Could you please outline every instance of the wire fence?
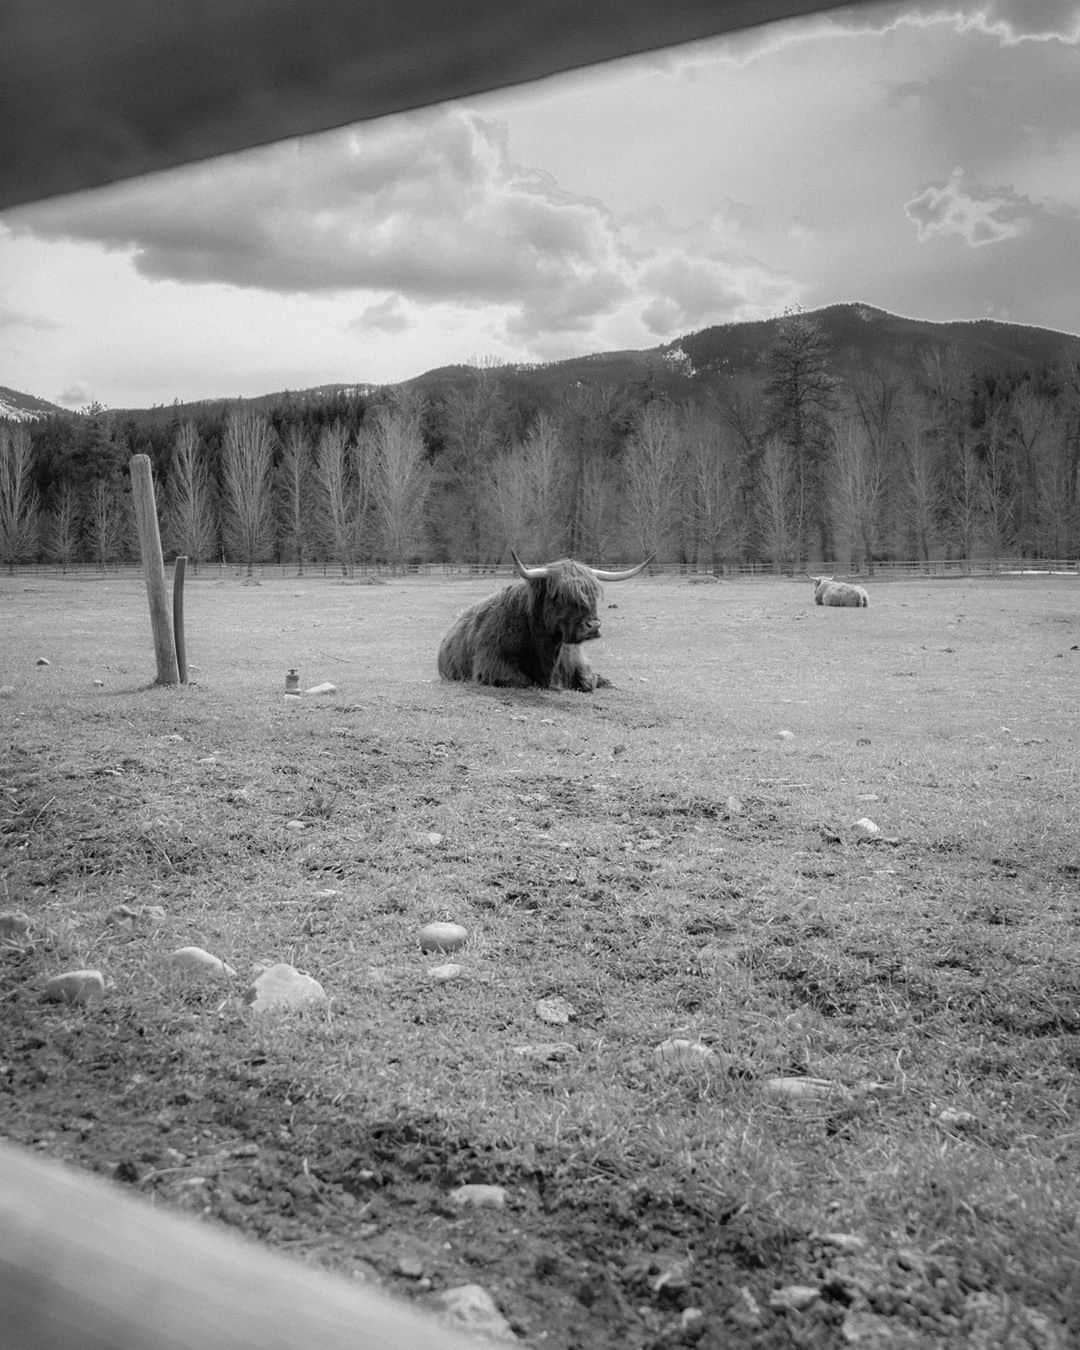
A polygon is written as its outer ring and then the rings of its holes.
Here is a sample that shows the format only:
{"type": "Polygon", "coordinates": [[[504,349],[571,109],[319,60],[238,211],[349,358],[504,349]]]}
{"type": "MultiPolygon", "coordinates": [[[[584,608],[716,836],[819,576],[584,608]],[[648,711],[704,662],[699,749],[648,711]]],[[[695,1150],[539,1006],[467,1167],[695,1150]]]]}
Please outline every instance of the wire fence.
{"type": "MultiPolygon", "coordinates": [[[[825,575],[881,581],[903,578],[1021,577],[1055,575],[1080,576],[1080,558],[1036,559],[1017,556],[967,559],[895,560],[876,562],[870,567],[845,569],[834,563],[816,562],[797,568],[758,562],[725,562],[714,565],[670,562],[649,564],[648,575],[690,578],[754,578],[803,579],[809,575],[825,575]]],[[[223,562],[197,564],[188,559],[187,579],[244,580],[324,580],[375,583],[404,577],[425,578],[514,577],[512,563],[419,563],[400,568],[371,564],[344,566],[338,563],[305,564],[301,569],[295,562],[246,564],[223,562]]],[[[142,579],[142,567],[138,562],[61,564],[36,562],[3,566],[0,576],[29,578],[66,577],[73,580],[114,579],[142,579]]],[[[605,567],[614,570],[635,565],[631,563],[605,562],[605,567]]]]}

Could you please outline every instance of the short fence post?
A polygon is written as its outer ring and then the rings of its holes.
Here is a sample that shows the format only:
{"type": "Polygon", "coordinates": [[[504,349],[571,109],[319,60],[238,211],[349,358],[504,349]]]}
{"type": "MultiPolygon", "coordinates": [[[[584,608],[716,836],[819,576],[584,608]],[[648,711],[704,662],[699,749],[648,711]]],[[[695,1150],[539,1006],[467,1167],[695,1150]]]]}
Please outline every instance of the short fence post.
{"type": "Polygon", "coordinates": [[[176,648],[167,595],[150,460],[146,454],[137,454],[130,459],[133,498],[145,581],[150,611],[157,665],[157,684],[174,685],[179,682],[176,648]]]}

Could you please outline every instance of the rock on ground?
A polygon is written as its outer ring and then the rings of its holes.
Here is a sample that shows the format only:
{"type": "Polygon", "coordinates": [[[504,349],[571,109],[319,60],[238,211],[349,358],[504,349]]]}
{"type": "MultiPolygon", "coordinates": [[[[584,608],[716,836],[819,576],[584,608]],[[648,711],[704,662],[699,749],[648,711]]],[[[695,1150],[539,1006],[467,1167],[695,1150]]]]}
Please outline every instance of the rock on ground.
{"type": "Polygon", "coordinates": [[[312,977],[302,973],[287,963],[278,963],[266,969],[255,980],[245,996],[254,1013],[273,1009],[296,1008],[326,1001],[327,996],[321,984],[312,977]]]}

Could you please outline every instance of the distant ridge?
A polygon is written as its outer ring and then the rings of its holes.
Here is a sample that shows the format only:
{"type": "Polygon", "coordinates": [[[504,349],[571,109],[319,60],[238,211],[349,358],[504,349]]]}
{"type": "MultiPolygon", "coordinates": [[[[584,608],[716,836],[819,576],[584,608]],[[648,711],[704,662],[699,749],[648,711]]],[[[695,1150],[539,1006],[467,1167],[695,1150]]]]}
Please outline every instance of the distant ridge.
{"type": "MultiPolygon", "coordinates": [[[[843,377],[874,365],[918,377],[926,354],[952,347],[973,372],[1007,378],[1045,371],[1063,363],[1080,362],[1080,336],[991,319],[938,322],[902,317],[862,302],[834,304],[800,316],[817,323],[827,340],[834,373],[843,377]]],[[[647,381],[672,394],[688,393],[700,380],[758,369],[785,316],[714,325],[650,349],[603,352],[549,363],[511,363],[497,368],[500,378],[519,389],[554,397],[578,383],[619,385],[647,381]]],[[[115,414],[165,419],[182,418],[214,406],[241,405],[263,412],[290,403],[311,404],[369,396],[381,388],[408,387],[438,396],[478,373],[476,366],[450,365],[433,369],[394,386],[369,383],[327,384],[301,390],[284,390],[246,398],[214,398],[135,409],[114,409],[115,414]]],[[[0,418],[34,419],[67,411],[42,399],[0,386],[0,418]]]]}
{"type": "Polygon", "coordinates": [[[0,420],[30,421],[56,414],[65,414],[67,410],[34,396],[2,386],[0,386],[0,420]]]}

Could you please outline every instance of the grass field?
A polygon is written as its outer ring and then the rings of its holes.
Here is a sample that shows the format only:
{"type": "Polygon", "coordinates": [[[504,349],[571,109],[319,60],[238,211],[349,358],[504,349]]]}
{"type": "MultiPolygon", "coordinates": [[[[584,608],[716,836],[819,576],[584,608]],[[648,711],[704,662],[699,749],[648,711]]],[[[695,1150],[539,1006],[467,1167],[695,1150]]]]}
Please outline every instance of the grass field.
{"type": "Polygon", "coordinates": [[[616,686],[591,695],[447,687],[434,676],[437,642],[458,609],[492,589],[488,581],[353,583],[300,579],[256,585],[188,577],[185,607],[191,686],[156,689],[146,599],[141,583],[0,578],[0,910],[27,914],[32,929],[0,946],[0,1134],[320,1264],[415,1299],[466,1281],[484,1284],[524,1343],[586,1350],[671,1345],[1061,1348],[1080,1344],[1080,582],[1066,577],[879,583],[867,611],[814,608],[809,582],[640,580],[606,588],[603,639],[588,654],[616,686]],[[322,1010],[255,1016],[243,999],[256,965],[286,960],[321,981],[331,1000],[322,1010]],[[459,979],[436,983],[416,933],[434,918],[466,926],[459,979]],[[85,966],[104,973],[105,1000],[82,1009],[41,1001],[48,975],[85,966]],[[224,958],[239,974],[227,985],[178,979],[164,958],[191,943],[224,958]],[[458,1210],[447,1192],[467,1181],[505,1186],[504,1208],[458,1210]],[[336,694],[284,699],[285,672],[295,665],[304,687],[331,680],[336,694]],[[565,1025],[543,1021],[536,1004],[558,995],[574,1010],[565,1025]],[[674,1037],[708,1048],[664,1059],[655,1049],[674,1037]],[[867,843],[851,827],[866,816],[882,833],[867,843]]]}

